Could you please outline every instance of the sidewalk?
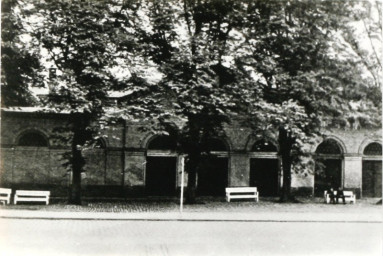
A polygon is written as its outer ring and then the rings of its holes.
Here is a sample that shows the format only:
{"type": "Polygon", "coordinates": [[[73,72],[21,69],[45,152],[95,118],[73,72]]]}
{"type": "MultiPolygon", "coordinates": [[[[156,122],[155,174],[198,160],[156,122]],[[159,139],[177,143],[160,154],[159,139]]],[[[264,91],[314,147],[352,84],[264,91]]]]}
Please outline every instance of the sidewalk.
{"type": "Polygon", "coordinates": [[[350,204],[344,205],[331,205],[319,203],[283,204],[267,201],[257,203],[253,202],[232,202],[230,203],[213,201],[197,205],[185,205],[182,213],[180,213],[178,204],[175,202],[142,202],[90,203],[84,206],[71,206],[62,204],[42,205],[16,205],[2,206],[0,209],[0,218],[56,219],[91,220],[135,220],[158,221],[248,221],[271,222],[353,222],[382,223],[383,219],[382,206],[359,201],[354,205],[350,204]]]}
{"type": "Polygon", "coordinates": [[[382,213],[375,212],[373,213],[350,213],[346,212],[342,213],[336,212],[325,213],[313,212],[258,212],[239,213],[217,212],[174,212],[128,213],[94,212],[58,212],[42,211],[20,210],[0,210],[0,218],[54,219],[89,220],[136,220],[159,221],[248,221],[271,222],[354,222],[377,223],[382,223],[382,213]]]}

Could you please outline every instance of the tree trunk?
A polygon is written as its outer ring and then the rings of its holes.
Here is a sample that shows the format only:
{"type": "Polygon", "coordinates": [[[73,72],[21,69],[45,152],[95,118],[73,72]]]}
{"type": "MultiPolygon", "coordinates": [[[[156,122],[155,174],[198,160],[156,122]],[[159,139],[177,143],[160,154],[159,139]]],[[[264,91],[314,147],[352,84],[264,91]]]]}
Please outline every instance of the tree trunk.
{"type": "Polygon", "coordinates": [[[74,136],[72,144],[72,180],[70,185],[69,198],[68,202],[71,204],[81,205],[81,180],[82,162],[84,161],[80,150],[77,149],[78,139],[77,141],[78,135],[79,134],[74,134],[74,136]]]}
{"type": "Polygon", "coordinates": [[[291,195],[291,157],[289,153],[287,156],[287,152],[282,152],[286,154],[282,155],[282,166],[283,180],[283,184],[282,191],[280,199],[281,202],[286,202],[292,200],[293,198],[291,195]]]}
{"type": "Polygon", "coordinates": [[[193,168],[195,169],[189,171],[188,174],[188,179],[187,186],[185,203],[190,204],[195,204],[196,202],[196,178],[197,174],[196,172],[196,168],[193,168]]]}
{"type": "MultiPolygon", "coordinates": [[[[188,150],[188,160],[185,167],[188,174],[187,187],[185,197],[186,195],[185,202],[185,203],[190,204],[196,204],[196,193],[197,179],[197,175],[201,158],[201,151],[198,143],[195,143],[195,141],[200,141],[197,139],[198,137],[198,133],[192,133],[192,138],[196,138],[191,145],[189,143],[188,150]]],[[[198,131],[198,129],[194,130],[192,131],[198,131]]]]}
{"type": "Polygon", "coordinates": [[[294,142],[294,138],[292,138],[291,133],[282,127],[279,130],[279,135],[278,139],[280,148],[280,153],[282,160],[282,165],[283,183],[282,192],[280,198],[280,202],[294,202],[296,201],[294,197],[291,193],[291,168],[292,158],[291,154],[292,148],[294,142]]]}
{"type": "Polygon", "coordinates": [[[69,201],[68,199],[69,204],[81,205],[82,202],[81,197],[81,172],[75,171],[73,168],[72,182],[69,189],[69,201]]]}
{"type": "Polygon", "coordinates": [[[86,115],[77,113],[72,116],[73,129],[72,130],[73,134],[72,145],[71,144],[72,157],[71,161],[72,165],[72,180],[69,189],[69,194],[68,203],[70,204],[81,205],[82,202],[81,197],[82,188],[81,187],[81,174],[83,170],[83,166],[85,165],[85,160],[82,154],[82,150],[77,147],[79,146],[83,146],[86,141],[90,139],[91,133],[85,129],[89,123],[89,119],[86,115]]]}

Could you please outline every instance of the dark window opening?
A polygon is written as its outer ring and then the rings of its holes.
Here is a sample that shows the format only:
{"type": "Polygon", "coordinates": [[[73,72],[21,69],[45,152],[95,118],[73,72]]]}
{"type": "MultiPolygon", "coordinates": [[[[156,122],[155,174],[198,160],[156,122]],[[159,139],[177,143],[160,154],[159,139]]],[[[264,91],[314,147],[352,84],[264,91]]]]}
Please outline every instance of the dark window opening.
{"type": "Polygon", "coordinates": [[[256,187],[259,192],[261,196],[277,196],[279,191],[279,186],[278,177],[279,179],[278,170],[278,159],[254,159],[256,158],[250,160],[250,187],[256,187]]]}
{"type": "Polygon", "coordinates": [[[382,196],[382,161],[370,161],[367,160],[363,161],[362,170],[362,196],[365,197],[372,197],[381,198],[382,196]]]}
{"type": "Polygon", "coordinates": [[[48,145],[48,143],[46,139],[40,134],[36,132],[33,132],[25,134],[19,139],[18,145],[21,146],[40,147],[47,147],[48,145]]]}
{"type": "Polygon", "coordinates": [[[342,184],[341,180],[342,176],[341,171],[342,173],[342,161],[338,159],[317,159],[316,163],[315,174],[315,185],[314,190],[315,196],[323,196],[324,191],[331,188],[338,189],[342,184]]]}
{"type": "Polygon", "coordinates": [[[176,192],[176,164],[177,158],[173,157],[147,157],[146,176],[146,191],[147,195],[160,196],[174,196],[176,192]]]}
{"type": "Polygon", "coordinates": [[[198,185],[197,189],[198,195],[203,196],[223,196],[225,193],[225,189],[228,185],[228,158],[210,158],[206,157],[201,160],[198,170],[198,185]]]}

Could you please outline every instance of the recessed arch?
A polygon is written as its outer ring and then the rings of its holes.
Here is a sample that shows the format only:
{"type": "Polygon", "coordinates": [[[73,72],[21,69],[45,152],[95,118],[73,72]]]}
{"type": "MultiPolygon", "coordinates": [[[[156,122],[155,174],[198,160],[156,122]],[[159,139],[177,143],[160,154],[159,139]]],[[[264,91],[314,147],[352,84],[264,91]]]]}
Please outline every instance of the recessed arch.
{"type": "Polygon", "coordinates": [[[322,147],[334,145],[339,148],[340,153],[335,153],[338,154],[343,154],[347,153],[346,147],[343,141],[337,137],[335,136],[326,136],[321,142],[316,145],[315,146],[313,152],[315,152],[317,154],[330,154],[328,153],[318,153],[322,150],[320,147],[322,147]],[[319,152],[318,151],[318,147],[319,149],[319,152]],[[322,143],[326,142],[325,143],[325,144],[322,143]]]}
{"type": "Polygon", "coordinates": [[[251,152],[277,152],[278,150],[277,146],[273,143],[270,141],[265,139],[261,139],[261,140],[256,141],[251,148],[251,152]]]}
{"type": "Polygon", "coordinates": [[[345,148],[339,141],[333,137],[327,137],[316,147],[315,154],[316,158],[315,162],[314,189],[314,194],[317,196],[322,196],[324,191],[329,189],[331,187],[337,189],[343,185],[342,179],[343,175],[342,173],[343,165],[343,156],[345,148]]]}
{"type": "Polygon", "coordinates": [[[277,144],[273,141],[267,138],[263,138],[256,140],[250,140],[253,145],[249,145],[250,157],[250,163],[249,186],[256,187],[263,196],[277,196],[279,192],[280,180],[279,182],[280,173],[278,155],[278,149],[277,144]]]}
{"type": "Polygon", "coordinates": [[[382,145],[380,141],[374,141],[368,140],[364,145],[362,153],[363,153],[362,168],[362,197],[371,197],[382,198],[382,145]]]}
{"type": "Polygon", "coordinates": [[[330,138],[323,140],[317,147],[315,151],[316,154],[325,155],[341,155],[343,152],[342,146],[334,139],[330,138]]]}
{"type": "Polygon", "coordinates": [[[16,143],[14,143],[18,146],[35,147],[49,147],[49,141],[47,136],[42,132],[38,130],[33,129],[29,129],[22,132],[17,136],[16,143]]]}
{"type": "Polygon", "coordinates": [[[141,149],[148,149],[149,144],[158,137],[161,136],[169,136],[169,132],[171,134],[175,134],[179,131],[178,127],[175,123],[171,122],[170,122],[166,124],[167,128],[166,130],[158,131],[151,130],[146,133],[145,134],[141,139],[140,141],[140,145],[141,149]]]}
{"type": "MultiPolygon", "coordinates": [[[[257,138],[257,137],[253,135],[249,135],[245,147],[246,151],[251,152],[277,152],[279,151],[279,147],[278,142],[274,139],[269,137],[257,138]],[[256,143],[263,144],[261,143],[265,143],[270,146],[269,150],[274,150],[274,146],[276,149],[275,151],[253,151],[256,143]]],[[[266,149],[263,147],[259,148],[262,149],[266,149]]]]}
{"type": "Polygon", "coordinates": [[[364,139],[362,143],[360,145],[358,149],[358,153],[361,155],[363,155],[365,149],[369,144],[373,143],[377,143],[381,145],[382,145],[382,141],[379,139],[365,138],[367,139],[364,139]]]}
{"type": "Polygon", "coordinates": [[[143,143],[143,147],[146,148],[145,181],[145,191],[147,195],[154,196],[174,196],[176,192],[177,180],[177,161],[178,155],[176,151],[177,147],[177,140],[172,136],[161,133],[155,133],[151,132],[145,137],[143,143]]]}
{"type": "Polygon", "coordinates": [[[228,185],[229,171],[229,159],[230,143],[228,142],[226,137],[211,137],[206,139],[204,147],[208,151],[212,154],[203,156],[198,167],[197,192],[199,195],[206,196],[221,196],[225,194],[225,189],[228,185]]]}
{"type": "Polygon", "coordinates": [[[172,137],[168,135],[154,135],[153,137],[148,140],[147,147],[148,150],[172,150],[172,151],[176,150],[177,143],[175,139],[172,137]]]}
{"type": "Polygon", "coordinates": [[[365,147],[363,151],[363,155],[370,156],[382,156],[382,145],[380,143],[376,142],[372,142],[365,147]]]}

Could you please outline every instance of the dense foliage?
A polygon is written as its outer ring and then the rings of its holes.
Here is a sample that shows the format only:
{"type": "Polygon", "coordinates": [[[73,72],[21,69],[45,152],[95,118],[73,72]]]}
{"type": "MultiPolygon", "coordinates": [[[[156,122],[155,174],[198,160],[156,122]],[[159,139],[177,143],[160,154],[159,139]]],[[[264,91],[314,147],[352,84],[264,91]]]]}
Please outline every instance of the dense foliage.
{"type": "MultiPolygon", "coordinates": [[[[31,44],[26,48],[13,46],[13,50],[23,58],[41,50],[47,60],[35,64],[57,68],[57,76],[49,82],[52,89],[44,105],[55,111],[68,111],[72,117],[72,151],[70,160],[74,176],[74,202],[79,203],[80,175],[84,162],[81,152],[82,147],[94,137],[91,127],[99,127],[101,122],[118,119],[149,121],[153,128],[169,134],[177,139],[179,152],[187,155],[186,169],[188,173],[188,201],[194,202],[198,167],[204,157],[209,157],[209,138],[225,136],[225,126],[232,121],[251,127],[257,136],[270,137],[279,142],[279,154],[282,160],[284,187],[281,200],[290,200],[291,170],[305,170],[303,158],[307,154],[306,145],[314,141],[326,129],[335,128],[381,127],[381,102],[380,89],[381,57],[377,44],[380,40],[380,3],[341,1],[254,1],[220,0],[122,1],[116,0],[94,1],[16,1],[3,18],[3,24],[19,24],[30,29],[23,31],[31,38],[29,42],[39,42],[38,46],[31,44]],[[125,95],[116,106],[110,105],[108,99],[110,92],[118,92],[125,95]],[[369,47],[363,48],[359,38],[363,33],[369,41],[369,47]],[[22,14],[23,19],[17,23],[9,22],[16,17],[15,12],[22,14]],[[360,31],[354,29],[361,21],[365,29],[360,31]]],[[[7,65],[20,65],[23,79],[35,73],[25,69],[27,59],[13,59],[7,65]]],[[[11,73],[4,68],[7,81],[14,79],[13,85],[26,89],[27,81],[12,78],[11,73]]],[[[6,97],[19,90],[3,89],[6,97]]],[[[19,104],[25,104],[27,97],[22,96],[19,104]]],[[[4,45],[13,41],[6,38],[4,45]]]]}
{"type": "MultiPolygon", "coordinates": [[[[1,107],[20,106],[30,106],[36,101],[29,89],[29,85],[39,85],[41,82],[41,77],[39,72],[41,67],[39,61],[39,52],[35,50],[28,51],[24,44],[23,35],[27,33],[22,23],[20,13],[15,10],[18,4],[17,0],[4,0],[1,5],[1,91],[1,107]]],[[[32,41],[31,44],[36,43],[32,41]]]]}

